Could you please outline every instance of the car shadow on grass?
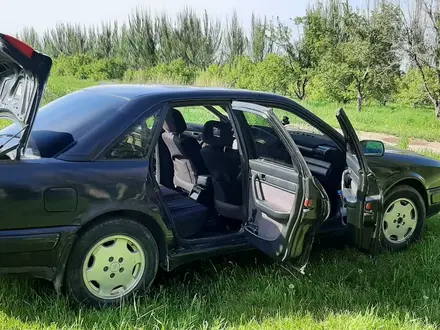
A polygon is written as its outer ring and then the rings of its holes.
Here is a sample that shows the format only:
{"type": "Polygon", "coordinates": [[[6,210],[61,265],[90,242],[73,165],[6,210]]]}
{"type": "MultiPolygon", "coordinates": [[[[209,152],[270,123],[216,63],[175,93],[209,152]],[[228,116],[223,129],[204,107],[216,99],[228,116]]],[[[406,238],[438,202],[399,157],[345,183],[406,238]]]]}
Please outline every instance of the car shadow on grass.
{"type": "Polygon", "coordinates": [[[322,243],[315,246],[305,276],[298,273],[292,263],[276,262],[255,250],[197,261],[183,266],[169,273],[161,271],[148,295],[124,302],[123,307],[100,310],[74,305],[66,296],[57,296],[51,285],[44,281],[2,278],[0,282],[3,288],[0,294],[0,323],[3,318],[22,329],[36,325],[76,328],[179,328],[236,327],[282,319],[299,320],[306,318],[319,322],[335,315],[372,315],[380,320],[392,319],[401,322],[415,319],[427,324],[440,324],[440,284],[438,275],[440,271],[440,226],[436,225],[430,229],[423,241],[414,245],[408,251],[396,253],[383,253],[374,260],[353,248],[343,248],[322,243]]]}

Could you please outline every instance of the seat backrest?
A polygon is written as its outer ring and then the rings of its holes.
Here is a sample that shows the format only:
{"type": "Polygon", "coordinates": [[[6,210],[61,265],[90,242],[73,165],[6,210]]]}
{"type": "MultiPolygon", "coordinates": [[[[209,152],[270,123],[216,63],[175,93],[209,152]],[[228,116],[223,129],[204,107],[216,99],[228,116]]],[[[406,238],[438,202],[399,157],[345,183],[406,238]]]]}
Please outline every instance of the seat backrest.
{"type": "Polygon", "coordinates": [[[201,146],[195,138],[182,134],[187,128],[186,123],[181,113],[175,109],[171,109],[168,113],[163,126],[164,132],[162,134],[162,138],[166,145],[173,161],[174,175],[173,181],[176,187],[179,187],[190,192],[197,181],[197,176],[203,174],[207,174],[208,172],[200,153],[201,146]]]}
{"type": "Polygon", "coordinates": [[[214,190],[214,196],[216,203],[218,202],[236,205],[242,205],[242,185],[239,176],[241,169],[241,163],[239,154],[237,150],[232,149],[233,140],[234,140],[231,124],[214,121],[209,121],[205,124],[203,133],[204,141],[207,145],[202,148],[201,153],[212,179],[214,190]]]}

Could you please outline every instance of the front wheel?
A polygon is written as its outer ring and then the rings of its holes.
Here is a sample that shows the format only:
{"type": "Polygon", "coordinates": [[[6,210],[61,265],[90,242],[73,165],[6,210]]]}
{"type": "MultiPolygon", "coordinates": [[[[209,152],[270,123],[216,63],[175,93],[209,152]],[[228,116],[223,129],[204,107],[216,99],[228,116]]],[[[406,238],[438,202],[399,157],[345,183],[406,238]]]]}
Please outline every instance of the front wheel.
{"type": "Polygon", "coordinates": [[[142,292],[149,288],[156,276],[158,265],[158,249],[155,239],[146,227],[135,221],[123,218],[115,218],[96,224],[81,235],[77,241],[70,256],[66,272],[66,288],[76,301],[97,306],[116,305],[123,299],[137,292],[142,292]]]}
{"type": "Polygon", "coordinates": [[[402,185],[394,188],[385,196],[384,211],[381,228],[382,244],[385,248],[392,250],[400,250],[406,248],[412,243],[420,238],[423,231],[426,215],[425,205],[423,199],[418,191],[411,187],[402,185]]]}

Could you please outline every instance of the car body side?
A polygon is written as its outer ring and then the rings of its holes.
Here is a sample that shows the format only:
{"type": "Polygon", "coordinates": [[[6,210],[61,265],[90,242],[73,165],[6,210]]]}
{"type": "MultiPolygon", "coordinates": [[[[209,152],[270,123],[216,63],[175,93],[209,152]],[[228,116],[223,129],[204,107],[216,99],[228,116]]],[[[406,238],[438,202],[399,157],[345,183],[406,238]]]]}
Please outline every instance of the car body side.
{"type": "MultiPolygon", "coordinates": [[[[0,160],[0,206],[2,210],[0,237],[0,272],[15,273],[26,273],[53,281],[60,285],[68,256],[77,235],[89,225],[110,215],[123,214],[142,222],[149,228],[159,245],[161,266],[168,270],[187,260],[233,250],[249,248],[245,240],[239,238],[232,241],[215,241],[194,245],[180,241],[174,233],[172,222],[157,193],[157,185],[150,171],[151,166],[148,160],[105,160],[100,156],[133,126],[142,117],[155,111],[165,112],[169,107],[169,103],[187,101],[203,104],[204,102],[237,100],[271,105],[289,109],[332,138],[341,149],[344,145],[343,137],[326,123],[290,99],[274,94],[222,89],[206,89],[117,85],[93,87],[76,93],[103,93],[127,99],[127,103],[115,111],[93,129],[76,141],[67,149],[52,158],[24,159],[18,161],[0,160]]],[[[423,193],[429,216],[440,211],[440,176],[439,163],[424,157],[395,152],[379,157],[369,157],[368,162],[378,179],[384,192],[402,182],[408,183],[423,193]]]]}

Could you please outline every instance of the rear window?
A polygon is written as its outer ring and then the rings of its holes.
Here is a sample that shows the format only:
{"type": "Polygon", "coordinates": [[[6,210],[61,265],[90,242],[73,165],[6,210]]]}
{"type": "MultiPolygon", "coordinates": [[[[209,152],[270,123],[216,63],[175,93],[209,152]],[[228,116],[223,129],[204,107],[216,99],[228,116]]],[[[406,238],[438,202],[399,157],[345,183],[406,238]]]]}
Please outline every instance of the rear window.
{"type": "MultiPolygon", "coordinates": [[[[101,94],[85,91],[80,91],[65,96],[50,103],[39,109],[32,131],[30,139],[29,147],[36,150],[32,150],[33,155],[37,154],[42,157],[51,157],[60,152],[73,142],[78,140],[97,126],[110,116],[115,111],[128,102],[126,99],[111,95],[101,94]]],[[[2,130],[0,134],[13,134],[19,131],[18,126],[14,124],[2,130]]]]}
{"type": "Polygon", "coordinates": [[[78,140],[88,132],[105,120],[110,115],[116,110],[128,102],[126,99],[115,96],[84,91],[80,91],[60,98],[50,103],[43,107],[38,111],[33,131],[45,130],[49,130],[53,132],[58,132],[71,134],[74,140],[78,140]]]}

